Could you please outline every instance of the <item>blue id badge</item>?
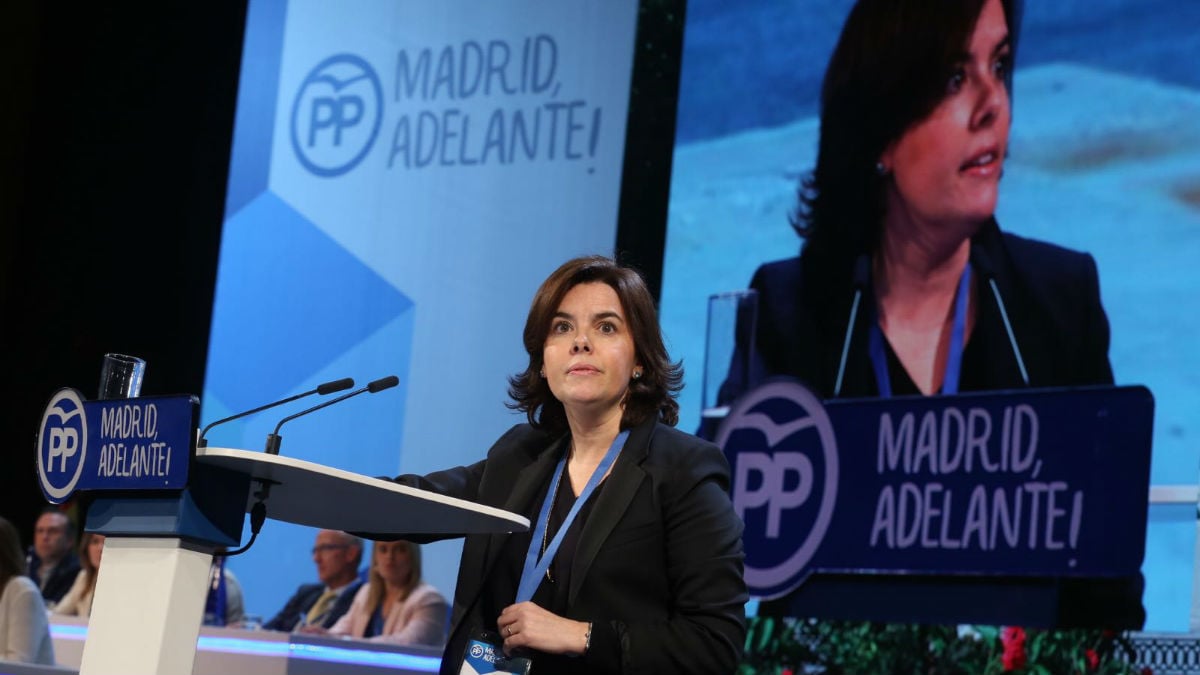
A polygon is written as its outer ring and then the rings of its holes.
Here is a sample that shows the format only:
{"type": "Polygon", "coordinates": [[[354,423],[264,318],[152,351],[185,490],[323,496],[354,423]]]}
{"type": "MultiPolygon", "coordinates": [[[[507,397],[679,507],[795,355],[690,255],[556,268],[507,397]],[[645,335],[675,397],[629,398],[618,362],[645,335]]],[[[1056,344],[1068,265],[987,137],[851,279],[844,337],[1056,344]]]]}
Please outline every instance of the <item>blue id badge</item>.
{"type": "Polygon", "coordinates": [[[503,639],[494,632],[480,630],[475,632],[468,643],[459,675],[482,675],[490,673],[514,673],[522,675],[529,675],[531,667],[530,659],[522,657],[507,657],[502,650],[503,639]]]}

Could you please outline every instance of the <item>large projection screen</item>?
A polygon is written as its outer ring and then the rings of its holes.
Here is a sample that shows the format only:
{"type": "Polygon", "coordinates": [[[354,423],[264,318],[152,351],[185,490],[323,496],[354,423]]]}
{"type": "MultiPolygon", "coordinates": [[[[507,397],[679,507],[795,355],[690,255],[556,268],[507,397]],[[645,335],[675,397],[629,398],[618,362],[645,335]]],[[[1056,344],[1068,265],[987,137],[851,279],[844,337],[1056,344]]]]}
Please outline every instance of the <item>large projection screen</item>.
{"type": "MultiPolygon", "coordinates": [[[[1110,357],[1118,384],[1146,384],[1157,398],[1151,484],[1196,484],[1200,451],[1200,351],[1194,344],[1200,324],[1200,142],[1200,4],[1183,0],[1025,1],[1016,64],[1010,154],[1001,188],[997,220],[1009,231],[1091,253],[1099,265],[1102,298],[1113,332],[1110,357]]],[[[661,310],[670,350],[688,366],[680,427],[699,428],[707,296],[746,287],[759,264],[797,255],[801,242],[789,226],[799,179],[815,165],[820,87],[826,64],[852,3],[848,0],[748,1],[691,0],[688,7],[661,310]]],[[[1195,504],[1152,506],[1145,562],[1147,630],[1187,630],[1192,599],[1195,535],[1195,504]]]]}

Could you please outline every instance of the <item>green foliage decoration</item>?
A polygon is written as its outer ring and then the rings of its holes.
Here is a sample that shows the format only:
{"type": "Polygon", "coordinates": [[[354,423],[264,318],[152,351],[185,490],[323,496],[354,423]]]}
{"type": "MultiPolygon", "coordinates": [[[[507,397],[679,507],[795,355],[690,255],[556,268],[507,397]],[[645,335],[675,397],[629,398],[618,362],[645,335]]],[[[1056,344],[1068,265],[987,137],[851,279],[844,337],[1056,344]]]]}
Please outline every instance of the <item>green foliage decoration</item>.
{"type": "Polygon", "coordinates": [[[1134,651],[1127,638],[1110,630],[1048,630],[1014,627],[922,625],[754,617],[749,622],[744,658],[737,675],[1151,675],[1150,669],[1133,666],[1134,651]]]}

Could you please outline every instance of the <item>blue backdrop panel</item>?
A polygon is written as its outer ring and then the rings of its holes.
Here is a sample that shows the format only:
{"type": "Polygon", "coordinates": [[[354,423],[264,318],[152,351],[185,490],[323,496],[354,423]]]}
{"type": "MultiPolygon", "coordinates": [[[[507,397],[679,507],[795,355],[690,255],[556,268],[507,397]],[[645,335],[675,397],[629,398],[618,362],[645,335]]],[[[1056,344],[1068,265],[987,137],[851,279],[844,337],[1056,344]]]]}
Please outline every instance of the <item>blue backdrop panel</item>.
{"type": "Polygon", "coordinates": [[[312,370],[324,366],[412,307],[412,302],[275,195],[265,192],[226,222],[223,239],[222,274],[217,283],[215,302],[221,310],[212,330],[212,341],[228,351],[223,368],[210,369],[207,389],[232,409],[249,409],[267,401],[281,398],[300,384],[312,370]]]}
{"type": "MultiPolygon", "coordinates": [[[[281,453],[369,475],[432,470],[479,460],[493,440],[518,418],[505,409],[506,376],[525,367],[521,331],[532,294],[546,275],[570,256],[613,252],[637,9],[635,0],[572,3],[374,0],[345,5],[312,0],[250,0],[202,418],[203,423],[349,375],[362,384],[389,373],[400,376],[400,387],[295,420],[284,427],[281,453]]],[[[272,615],[299,583],[313,581],[312,530],[269,522],[252,551],[232,561],[252,614],[272,615]]],[[[214,429],[209,440],[215,446],[259,449],[276,421],[304,407],[298,403],[214,429]]],[[[457,571],[458,544],[425,547],[426,578],[450,597],[457,571]]]]}

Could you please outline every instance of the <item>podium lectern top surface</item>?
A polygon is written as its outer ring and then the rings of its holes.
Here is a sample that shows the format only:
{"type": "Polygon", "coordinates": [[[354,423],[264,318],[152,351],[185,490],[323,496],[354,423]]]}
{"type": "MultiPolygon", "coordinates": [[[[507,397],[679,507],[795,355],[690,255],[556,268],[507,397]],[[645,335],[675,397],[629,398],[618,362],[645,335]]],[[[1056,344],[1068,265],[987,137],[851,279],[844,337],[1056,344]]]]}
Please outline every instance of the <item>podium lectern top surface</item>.
{"type": "MultiPolygon", "coordinates": [[[[369,533],[423,534],[465,534],[525,531],[530,523],[525,517],[499,509],[289,457],[235,449],[207,447],[197,449],[196,460],[201,463],[235,471],[271,483],[270,496],[266,501],[268,518],[319,528],[369,533]]],[[[247,510],[256,500],[252,494],[258,490],[252,486],[247,510]]]]}

